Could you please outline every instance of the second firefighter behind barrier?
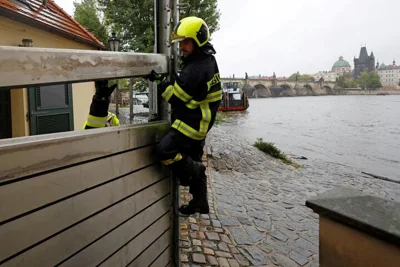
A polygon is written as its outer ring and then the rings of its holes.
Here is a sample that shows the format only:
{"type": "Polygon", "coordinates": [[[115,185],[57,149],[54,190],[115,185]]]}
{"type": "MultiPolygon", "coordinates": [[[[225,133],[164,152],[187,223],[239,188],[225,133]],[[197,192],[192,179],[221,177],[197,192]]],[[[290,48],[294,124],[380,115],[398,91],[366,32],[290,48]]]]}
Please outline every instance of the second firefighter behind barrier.
{"type": "Polygon", "coordinates": [[[188,17],[183,19],[174,27],[172,35],[172,42],[180,42],[179,46],[182,54],[182,62],[180,74],[175,75],[174,81],[169,81],[164,77],[154,72],[148,76],[149,80],[157,83],[159,95],[171,104],[172,112],[172,123],[171,128],[161,140],[157,149],[158,155],[164,165],[168,165],[179,179],[181,185],[190,187],[190,192],[194,198],[188,204],[180,207],[180,213],[190,215],[197,212],[205,214],[210,212],[207,197],[207,178],[205,172],[206,168],[202,163],[203,150],[207,134],[212,127],[222,98],[221,84],[218,66],[214,56],[215,50],[209,42],[210,33],[207,24],[199,17],[188,17]]]}

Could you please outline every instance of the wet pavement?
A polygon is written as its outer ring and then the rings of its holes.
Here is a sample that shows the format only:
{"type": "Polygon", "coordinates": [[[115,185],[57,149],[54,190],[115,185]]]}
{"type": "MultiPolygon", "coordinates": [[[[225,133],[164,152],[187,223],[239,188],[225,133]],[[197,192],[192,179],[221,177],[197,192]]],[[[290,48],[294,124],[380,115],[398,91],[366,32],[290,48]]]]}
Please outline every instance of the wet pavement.
{"type": "MultiPolygon", "coordinates": [[[[297,161],[301,164],[306,163],[304,168],[297,169],[271,157],[261,152],[249,142],[223,131],[223,127],[214,127],[207,138],[206,146],[209,182],[209,200],[212,206],[211,214],[198,217],[181,218],[182,249],[181,254],[182,266],[318,266],[318,236],[319,230],[318,215],[304,205],[307,199],[337,186],[351,187],[375,195],[400,201],[400,184],[384,181],[361,175],[357,172],[342,169],[337,174],[333,171],[325,172],[322,168],[306,167],[313,162],[297,161]]],[[[183,203],[189,200],[189,195],[186,189],[181,189],[183,203]]]]}

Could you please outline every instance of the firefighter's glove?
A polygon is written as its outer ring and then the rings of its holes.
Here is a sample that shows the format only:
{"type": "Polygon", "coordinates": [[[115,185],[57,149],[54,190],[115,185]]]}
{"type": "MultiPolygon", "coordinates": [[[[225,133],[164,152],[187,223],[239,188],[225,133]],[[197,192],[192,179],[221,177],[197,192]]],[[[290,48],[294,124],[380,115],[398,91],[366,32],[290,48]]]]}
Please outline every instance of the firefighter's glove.
{"type": "Polygon", "coordinates": [[[114,84],[109,87],[108,84],[108,80],[98,80],[100,81],[95,81],[95,85],[96,91],[95,95],[98,99],[107,100],[108,100],[113,92],[117,86],[117,84],[114,84]]]}
{"type": "Polygon", "coordinates": [[[161,74],[159,74],[153,70],[152,70],[150,74],[144,77],[147,79],[152,82],[156,82],[157,85],[159,85],[166,80],[166,76],[161,74]]]}

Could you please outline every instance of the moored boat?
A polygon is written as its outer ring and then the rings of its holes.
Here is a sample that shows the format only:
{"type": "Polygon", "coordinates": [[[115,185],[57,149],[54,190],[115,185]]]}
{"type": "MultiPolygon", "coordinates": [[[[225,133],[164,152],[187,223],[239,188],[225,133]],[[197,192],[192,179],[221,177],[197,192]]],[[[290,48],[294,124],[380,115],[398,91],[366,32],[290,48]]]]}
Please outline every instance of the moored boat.
{"type": "Polygon", "coordinates": [[[219,108],[219,111],[224,111],[222,112],[231,111],[246,111],[249,106],[248,98],[247,93],[242,91],[240,88],[240,83],[236,82],[227,82],[222,84],[222,90],[223,92],[221,104],[219,108]]]}

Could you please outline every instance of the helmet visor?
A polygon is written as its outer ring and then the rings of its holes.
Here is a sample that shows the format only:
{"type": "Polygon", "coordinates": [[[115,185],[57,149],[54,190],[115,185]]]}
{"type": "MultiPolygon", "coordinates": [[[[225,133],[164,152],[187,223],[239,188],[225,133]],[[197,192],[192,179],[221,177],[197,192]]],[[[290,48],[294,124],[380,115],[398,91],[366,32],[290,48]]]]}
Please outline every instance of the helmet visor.
{"type": "Polygon", "coordinates": [[[180,42],[178,41],[183,41],[185,38],[185,36],[182,36],[178,35],[174,32],[173,32],[171,37],[172,37],[171,43],[180,42]]]}

